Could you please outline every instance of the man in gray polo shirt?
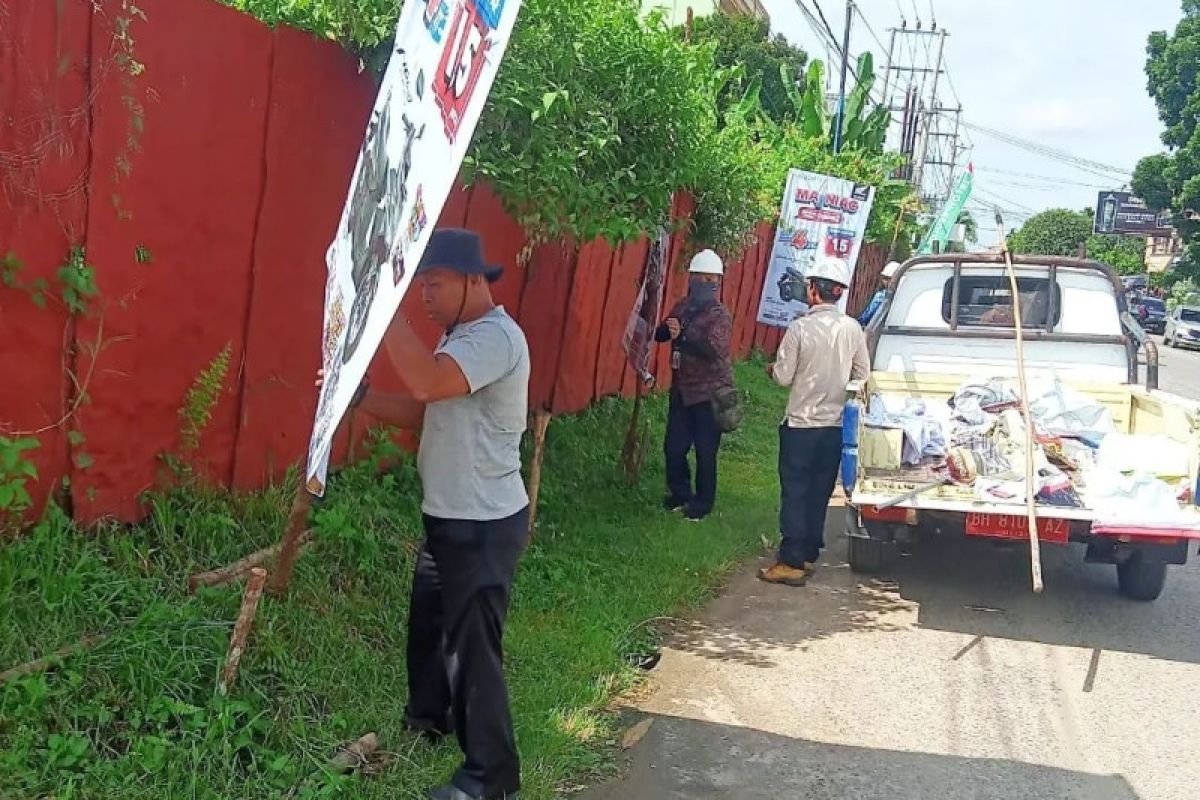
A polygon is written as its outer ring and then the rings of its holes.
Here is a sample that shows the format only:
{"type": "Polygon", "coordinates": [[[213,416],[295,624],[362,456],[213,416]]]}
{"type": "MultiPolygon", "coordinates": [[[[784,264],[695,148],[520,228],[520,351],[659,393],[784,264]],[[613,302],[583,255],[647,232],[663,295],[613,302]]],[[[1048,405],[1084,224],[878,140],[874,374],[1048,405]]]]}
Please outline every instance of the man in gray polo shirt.
{"type": "Polygon", "coordinates": [[[422,481],[425,542],[416,565],[409,620],[407,663],[410,694],[405,718],[411,728],[435,737],[455,732],[466,759],[449,784],[432,791],[433,800],[492,800],[515,797],[520,787],[519,764],[503,669],[502,636],[515,570],[527,538],[529,502],[521,474],[520,441],[526,426],[530,362],[525,336],[515,321],[493,302],[489,284],[500,278],[501,270],[484,264],[479,237],[466,230],[445,229],[434,232],[416,275],[428,316],[447,331],[432,354],[401,317],[395,318],[384,345],[409,389],[409,395],[385,395],[369,391],[365,383],[356,396],[358,407],[382,421],[422,432],[418,463],[422,481]]]}

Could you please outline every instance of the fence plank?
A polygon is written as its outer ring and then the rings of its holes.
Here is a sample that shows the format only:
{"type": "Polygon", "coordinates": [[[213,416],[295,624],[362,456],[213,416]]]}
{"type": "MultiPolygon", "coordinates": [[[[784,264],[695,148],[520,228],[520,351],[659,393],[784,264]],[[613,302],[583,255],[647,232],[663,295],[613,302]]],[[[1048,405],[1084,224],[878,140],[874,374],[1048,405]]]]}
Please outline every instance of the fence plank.
{"type": "MultiPolygon", "coordinates": [[[[282,26],[275,29],[270,111],[265,152],[266,184],[256,229],[254,290],[247,326],[244,383],[234,470],[234,485],[247,490],[281,478],[290,465],[305,457],[317,401],[312,379],[321,363],[321,336],[327,268],[324,255],[335,233],[374,96],[373,86],[359,78],[357,60],[337,45],[282,26]]],[[[345,458],[347,438],[344,430],[331,457],[335,463],[345,458]]]]}
{"type": "Polygon", "coordinates": [[[572,287],[566,304],[562,346],[556,371],[552,410],[555,415],[581,411],[594,400],[595,380],[605,306],[605,296],[609,288],[614,252],[612,247],[601,239],[585,244],[580,250],[572,287]]]}

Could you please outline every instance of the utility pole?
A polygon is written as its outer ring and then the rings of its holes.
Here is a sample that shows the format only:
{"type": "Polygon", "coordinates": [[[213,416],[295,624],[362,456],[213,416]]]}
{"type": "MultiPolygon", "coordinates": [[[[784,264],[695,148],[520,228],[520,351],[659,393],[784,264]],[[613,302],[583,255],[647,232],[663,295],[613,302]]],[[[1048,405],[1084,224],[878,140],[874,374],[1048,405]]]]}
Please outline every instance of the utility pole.
{"type": "MultiPolygon", "coordinates": [[[[904,111],[905,122],[902,126],[901,150],[909,156],[909,165],[901,174],[907,177],[923,199],[928,199],[933,192],[924,190],[930,182],[931,168],[950,166],[943,152],[945,138],[952,136],[943,130],[941,113],[951,110],[942,107],[938,98],[941,74],[945,72],[944,60],[947,31],[939,27],[924,28],[919,24],[914,29],[905,22],[899,27],[890,28],[891,40],[884,81],[885,101],[890,112],[904,111]],[[929,37],[938,37],[937,57],[932,57],[931,48],[923,46],[929,37]],[[897,90],[903,96],[903,105],[897,106],[895,102],[897,90]],[[906,52],[914,59],[913,63],[903,63],[906,52]]],[[[935,180],[939,188],[946,173],[943,169],[935,180]]],[[[954,134],[951,152],[956,155],[958,136],[954,134]]]]}
{"type": "Polygon", "coordinates": [[[919,154],[914,185],[920,195],[925,197],[924,187],[931,135],[932,130],[940,112],[938,105],[937,92],[940,77],[943,71],[943,62],[945,42],[948,33],[944,29],[933,31],[939,36],[938,51],[936,62],[933,72],[932,86],[929,97],[929,105],[922,118],[919,154]]]}
{"type": "Polygon", "coordinates": [[[840,152],[842,144],[846,95],[846,87],[849,57],[850,32],[854,7],[853,0],[847,0],[846,9],[845,25],[842,48],[842,60],[837,113],[833,141],[833,149],[834,153],[840,152]]]}

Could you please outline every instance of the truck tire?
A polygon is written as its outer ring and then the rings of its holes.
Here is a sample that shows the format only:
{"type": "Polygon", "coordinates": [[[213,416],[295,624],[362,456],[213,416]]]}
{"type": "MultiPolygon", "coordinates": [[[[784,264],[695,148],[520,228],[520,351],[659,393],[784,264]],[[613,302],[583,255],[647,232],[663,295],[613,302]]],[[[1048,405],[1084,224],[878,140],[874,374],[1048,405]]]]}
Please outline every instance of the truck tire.
{"type": "Polygon", "coordinates": [[[1134,553],[1129,560],[1117,565],[1119,594],[1129,599],[1146,602],[1157,600],[1163,590],[1168,566],[1165,562],[1147,559],[1140,553],[1134,553]]]}
{"type": "Polygon", "coordinates": [[[856,537],[849,537],[848,560],[852,572],[859,574],[877,574],[882,570],[885,548],[887,543],[875,539],[856,537]]]}

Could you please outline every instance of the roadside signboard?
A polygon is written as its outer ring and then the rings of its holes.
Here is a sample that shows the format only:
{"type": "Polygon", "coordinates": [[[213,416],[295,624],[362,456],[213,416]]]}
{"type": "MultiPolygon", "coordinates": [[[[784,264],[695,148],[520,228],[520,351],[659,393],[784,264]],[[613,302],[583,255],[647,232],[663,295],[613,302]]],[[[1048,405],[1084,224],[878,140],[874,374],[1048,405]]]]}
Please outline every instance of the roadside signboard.
{"type": "Polygon", "coordinates": [[[401,11],[394,45],[368,125],[339,226],[326,257],[329,273],[326,287],[323,345],[324,380],[309,448],[305,487],[314,494],[323,494],[333,437],[410,283],[452,187],[512,33],[522,0],[406,0],[401,11]]]}
{"type": "MultiPolygon", "coordinates": [[[[803,289],[806,272],[818,257],[836,257],[846,260],[853,273],[862,243],[874,198],[874,187],[861,185],[840,178],[792,169],[790,173],[781,208],[780,217],[760,302],[758,321],[768,325],[785,328],[808,310],[803,289]]],[[[839,303],[844,312],[848,291],[839,303]]]]}
{"type": "Polygon", "coordinates": [[[1149,236],[1170,236],[1172,232],[1170,213],[1149,208],[1144,201],[1128,192],[1120,191],[1106,191],[1099,193],[1095,212],[1094,231],[1099,234],[1119,234],[1149,236]]]}

